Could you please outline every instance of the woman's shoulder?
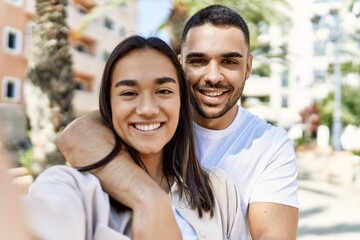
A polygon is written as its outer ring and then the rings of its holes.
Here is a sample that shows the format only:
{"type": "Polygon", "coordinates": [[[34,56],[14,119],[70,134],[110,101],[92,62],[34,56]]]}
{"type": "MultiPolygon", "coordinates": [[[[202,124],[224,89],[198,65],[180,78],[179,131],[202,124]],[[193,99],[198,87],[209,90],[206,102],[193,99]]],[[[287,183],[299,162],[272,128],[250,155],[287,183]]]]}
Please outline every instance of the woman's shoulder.
{"type": "Polygon", "coordinates": [[[224,170],[218,168],[212,167],[207,167],[206,170],[208,172],[211,182],[217,184],[223,184],[225,183],[230,184],[234,184],[230,177],[228,175],[224,170]]]}
{"type": "Polygon", "coordinates": [[[230,177],[224,170],[217,168],[211,167],[205,168],[208,172],[215,196],[217,198],[223,199],[225,197],[229,199],[233,199],[234,201],[238,201],[239,195],[239,193],[235,185],[235,184],[230,177]]]}
{"type": "Polygon", "coordinates": [[[81,172],[69,166],[63,165],[57,165],[48,168],[39,174],[35,181],[32,185],[30,189],[32,189],[40,185],[40,186],[56,184],[73,186],[77,188],[83,185],[85,186],[90,184],[94,184],[96,185],[100,184],[98,179],[93,174],[86,172],[81,172]]]}

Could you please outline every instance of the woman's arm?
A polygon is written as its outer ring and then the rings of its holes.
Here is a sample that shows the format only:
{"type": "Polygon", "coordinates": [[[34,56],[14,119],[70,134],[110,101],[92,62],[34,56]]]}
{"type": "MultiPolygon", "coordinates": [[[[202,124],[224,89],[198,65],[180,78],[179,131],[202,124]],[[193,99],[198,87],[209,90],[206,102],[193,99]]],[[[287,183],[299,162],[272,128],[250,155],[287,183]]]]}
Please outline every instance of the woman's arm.
{"type": "Polygon", "coordinates": [[[11,182],[11,178],[8,172],[10,160],[10,154],[6,148],[6,144],[4,140],[0,137],[0,202],[0,239],[16,240],[21,239],[28,240],[33,239],[31,235],[27,225],[25,223],[25,217],[24,210],[19,198],[19,193],[16,188],[11,182]]]}

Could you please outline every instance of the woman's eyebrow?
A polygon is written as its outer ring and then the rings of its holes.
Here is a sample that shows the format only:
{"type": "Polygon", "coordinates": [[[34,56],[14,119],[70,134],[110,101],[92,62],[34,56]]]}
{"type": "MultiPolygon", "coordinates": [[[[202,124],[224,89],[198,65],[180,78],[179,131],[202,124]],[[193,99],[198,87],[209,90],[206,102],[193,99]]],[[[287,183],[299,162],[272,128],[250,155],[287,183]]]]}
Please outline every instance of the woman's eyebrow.
{"type": "MultiPolygon", "coordinates": [[[[138,85],[138,81],[137,80],[127,79],[126,79],[118,81],[115,85],[115,88],[121,86],[134,86],[138,85]]],[[[170,77],[160,77],[155,79],[155,83],[158,84],[172,83],[176,83],[176,80],[170,77]]]]}
{"type": "Polygon", "coordinates": [[[138,85],[138,84],[137,80],[125,79],[123,80],[118,81],[115,85],[115,88],[121,86],[134,86],[138,85]]]}
{"type": "Polygon", "coordinates": [[[158,78],[154,81],[158,84],[172,83],[176,83],[176,80],[170,77],[161,77],[159,78],[158,78]]]}

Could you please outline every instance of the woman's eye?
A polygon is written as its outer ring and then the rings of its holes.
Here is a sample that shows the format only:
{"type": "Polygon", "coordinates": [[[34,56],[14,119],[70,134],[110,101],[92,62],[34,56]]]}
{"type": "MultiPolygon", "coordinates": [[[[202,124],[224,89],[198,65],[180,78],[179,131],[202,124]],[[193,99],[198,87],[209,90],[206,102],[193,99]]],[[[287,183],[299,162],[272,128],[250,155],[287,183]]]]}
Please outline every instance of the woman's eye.
{"type": "Polygon", "coordinates": [[[134,96],[137,94],[134,92],[124,92],[119,95],[121,96],[134,96]]]}
{"type": "Polygon", "coordinates": [[[169,94],[174,93],[172,91],[167,89],[162,89],[164,90],[159,90],[158,93],[163,94],[169,94]]]}

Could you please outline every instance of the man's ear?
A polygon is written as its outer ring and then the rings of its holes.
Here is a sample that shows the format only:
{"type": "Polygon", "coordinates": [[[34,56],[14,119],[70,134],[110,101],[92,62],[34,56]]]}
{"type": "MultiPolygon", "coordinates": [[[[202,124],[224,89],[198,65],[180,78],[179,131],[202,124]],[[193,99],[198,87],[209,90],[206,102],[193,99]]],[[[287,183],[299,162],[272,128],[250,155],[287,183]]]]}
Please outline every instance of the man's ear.
{"type": "Polygon", "coordinates": [[[248,54],[246,66],[246,74],[245,78],[246,80],[250,77],[252,69],[252,65],[253,57],[251,54],[248,54]]]}
{"type": "Polygon", "coordinates": [[[182,55],[180,54],[178,54],[178,60],[182,66],[182,55]]]}

